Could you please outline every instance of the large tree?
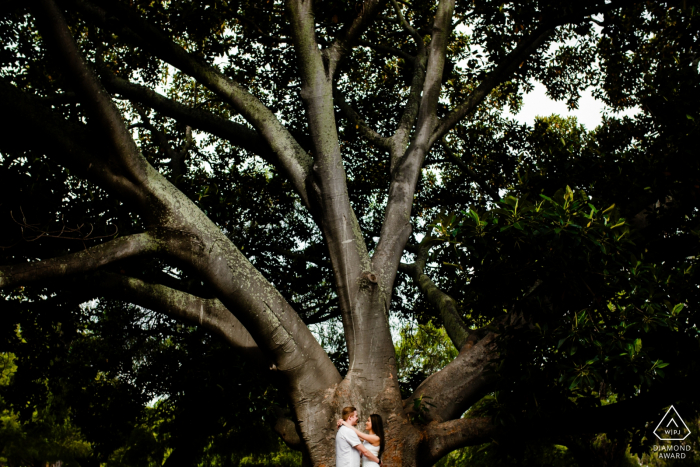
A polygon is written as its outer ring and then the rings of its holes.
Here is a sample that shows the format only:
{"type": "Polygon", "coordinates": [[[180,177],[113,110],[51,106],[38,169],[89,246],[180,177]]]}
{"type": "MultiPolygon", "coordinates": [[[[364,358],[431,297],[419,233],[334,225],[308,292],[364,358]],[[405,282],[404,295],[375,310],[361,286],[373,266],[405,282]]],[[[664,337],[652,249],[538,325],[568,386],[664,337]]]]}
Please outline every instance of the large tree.
{"type": "MultiPolygon", "coordinates": [[[[343,406],[356,405],[363,415],[382,413],[388,427],[385,460],[394,465],[430,465],[454,449],[500,437],[527,438],[547,426],[562,444],[568,435],[613,431],[644,422],[662,406],[685,396],[658,382],[668,361],[680,362],[678,351],[695,351],[693,300],[696,239],[697,162],[688,162],[688,142],[697,132],[697,13],[685,2],[590,1],[466,2],[314,2],[306,0],[234,2],[39,0],[9,3],[3,12],[2,104],[5,245],[0,284],[7,298],[31,308],[43,301],[109,299],[144,307],[214,333],[273,377],[292,407],[290,418],[278,418],[275,430],[312,465],[334,465],[334,422],[343,406]],[[421,381],[399,384],[389,318],[397,312],[440,321],[459,353],[446,367],[421,381]],[[546,83],[550,95],[576,106],[581,89],[590,86],[613,110],[640,106],[637,119],[608,120],[593,134],[563,119],[540,120],[533,130],[505,119],[504,108],[517,108],[534,79],[546,83]],[[348,359],[330,357],[307,326],[339,316],[348,359]],[[498,396],[467,419],[463,413],[490,393],[498,396]],[[19,196],[8,189],[17,179],[26,181],[19,196]],[[615,393],[619,402],[601,407],[600,398],[615,393]],[[651,349],[638,335],[655,335],[651,349]],[[566,420],[552,416],[568,409],[566,420]],[[523,410],[540,418],[523,419],[523,410]]],[[[673,383],[695,368],[679,362],[673,383]]]]}

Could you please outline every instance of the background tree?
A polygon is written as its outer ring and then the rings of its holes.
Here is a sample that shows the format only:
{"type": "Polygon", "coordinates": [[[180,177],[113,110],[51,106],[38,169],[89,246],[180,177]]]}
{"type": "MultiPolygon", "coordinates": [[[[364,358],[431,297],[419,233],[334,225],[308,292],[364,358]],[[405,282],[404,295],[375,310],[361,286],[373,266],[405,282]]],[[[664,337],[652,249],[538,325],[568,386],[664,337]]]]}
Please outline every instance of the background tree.
{"type": "MultiPolygon", "coordinates": [[[[276,419],[276,431],[312,465],[333,465],[333,421],[345,404],[384,415],[388,427],[385,459],[396,465],[432,464],[455,448],[537,435],[546,428],[561,444],[576,443],[578,433],[615,433],[631,439],[637,450],[649,445],[643,427],[666,404],[690,398],[683,379],[696,373],[697,327],[695,272],[698,174],[690,143],[698,132],[697,10],[684,2],[453,2],[244,2],[43,1],[10,3],[2,16],[2,125],[14,137],[1,139],[6,228],[0,282],[6,298],[3,328],[10,346],[23,347],[29,397],[41,398],[38,376],[49,370],[30,361],[85,361],[83,378],[94,381],[99,352],[72,359],[81,347],[70,339],[92,308],[78,305],[99,298],[143,307],[213,334],[261,371],[288,401],[292,414],[276,419]],[[441,323],[459,354],[403,397],[389,322],[393,313],[441,323]],[[614,110],[638,106],[643,110],[635,119],[608,119],[592,133],[557,117],[538,121],[532,129],[504,118],[504,107],[517,108],[534,79],[545,83],[551,96],[576,105],[581,88],[588,86],[614,110]],[[340,318],[346,350],[329,355],[310,332],[309,325],[340,318]],[[474,417],[460,418],[465,411],[491,393],[474,417]]],[[[190,329],[186,354],[151,381],[201,373],[184,360],[216,345],[190,329]]],[[[181,432],[187,444],[171,462],[190,463],[205,448],[197,433],[181,432]]],[[[178,418],[187,421],[190,391],[198,403],[214,389],[199,393],[189,384],[177,402],[178,418]]],[[[142,408],[148,395],[124,388],[107,393],[142,408]]],[[[151,328],[122,304],[115,309],[141,334],[151,328]]],[[[112,371],[120,386],[132,374],[118,367],[112,371]]],[[[177,336],[171,322],[156,336],[177,336]]],[[[138,362],[139,355],[126,352],[120,363],[138,362]]],[[[228,364],[214,357],[211,372],[228,364]]]]}
{"type": "MultiPolygon", "coordinates": [[[[22,466],[32,466],[50,462],[61,461],[67,465],[79,465],[77,460],[88,457],[91,452],[90,446],[81,435],[80,431],[70,420],[66,406],[59,401],[51,400],[43,407],[32,412],[28,420],[23,421],[16,412],[9,409],[7,402],[0,397],[0,461],[3,465],[22,466]]],[[[0,357],[0,390],[5,389],[17,368],[14,364],[13,354],[2,353],[0,357]]]]}

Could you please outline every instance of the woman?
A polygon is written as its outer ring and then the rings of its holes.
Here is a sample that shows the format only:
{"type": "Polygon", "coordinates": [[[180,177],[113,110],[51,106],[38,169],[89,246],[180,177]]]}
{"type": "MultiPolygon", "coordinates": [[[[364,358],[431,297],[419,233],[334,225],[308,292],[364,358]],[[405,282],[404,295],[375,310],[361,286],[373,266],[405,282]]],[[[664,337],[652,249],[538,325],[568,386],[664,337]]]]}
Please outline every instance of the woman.
{"type": "MultiPolygon", "coordinates": [[[[367,420],[365,427],[368,433],[364,433],[358,430],[348,422],[341,419],[338,422],[338,426],[343,425],[354,430],[362,441],[363,445],[378,458],[380,459],[380,463],[384,448],[384,432],[382,419],[380,415],[376,414],[371,414],[367,420]]],[[[362,467],[377,467],[379,464],[371,461],[365,457],[362,458],[362,467]]]]}

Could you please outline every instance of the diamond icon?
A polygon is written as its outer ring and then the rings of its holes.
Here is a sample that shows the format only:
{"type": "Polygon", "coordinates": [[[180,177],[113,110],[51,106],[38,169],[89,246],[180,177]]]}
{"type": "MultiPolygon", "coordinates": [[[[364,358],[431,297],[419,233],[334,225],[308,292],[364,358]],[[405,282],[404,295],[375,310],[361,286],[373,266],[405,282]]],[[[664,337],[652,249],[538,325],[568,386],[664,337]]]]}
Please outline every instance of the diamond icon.
{"type": "Polygon", "coordinates": [[[666,441],[680,441],[684,440],[689,436],[691,432],[681,417],[672,405],[655,429],[654,433],[659,440],[666,441]]]}

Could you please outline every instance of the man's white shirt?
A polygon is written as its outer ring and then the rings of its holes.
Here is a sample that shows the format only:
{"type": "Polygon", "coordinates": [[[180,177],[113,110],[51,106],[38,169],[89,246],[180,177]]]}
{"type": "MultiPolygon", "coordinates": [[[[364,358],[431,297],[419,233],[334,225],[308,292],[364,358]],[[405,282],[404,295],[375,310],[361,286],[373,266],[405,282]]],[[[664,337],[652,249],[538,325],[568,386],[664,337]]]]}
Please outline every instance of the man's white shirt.
{"type": "Polygon", "coordinates": [[[343,425],[341,425],[336,435],[335,448],[336,446],[336,467],[360,467],[361,459],[360,452],[354,447],[360,444],[360,440],[355,431],[343,425]]]}

